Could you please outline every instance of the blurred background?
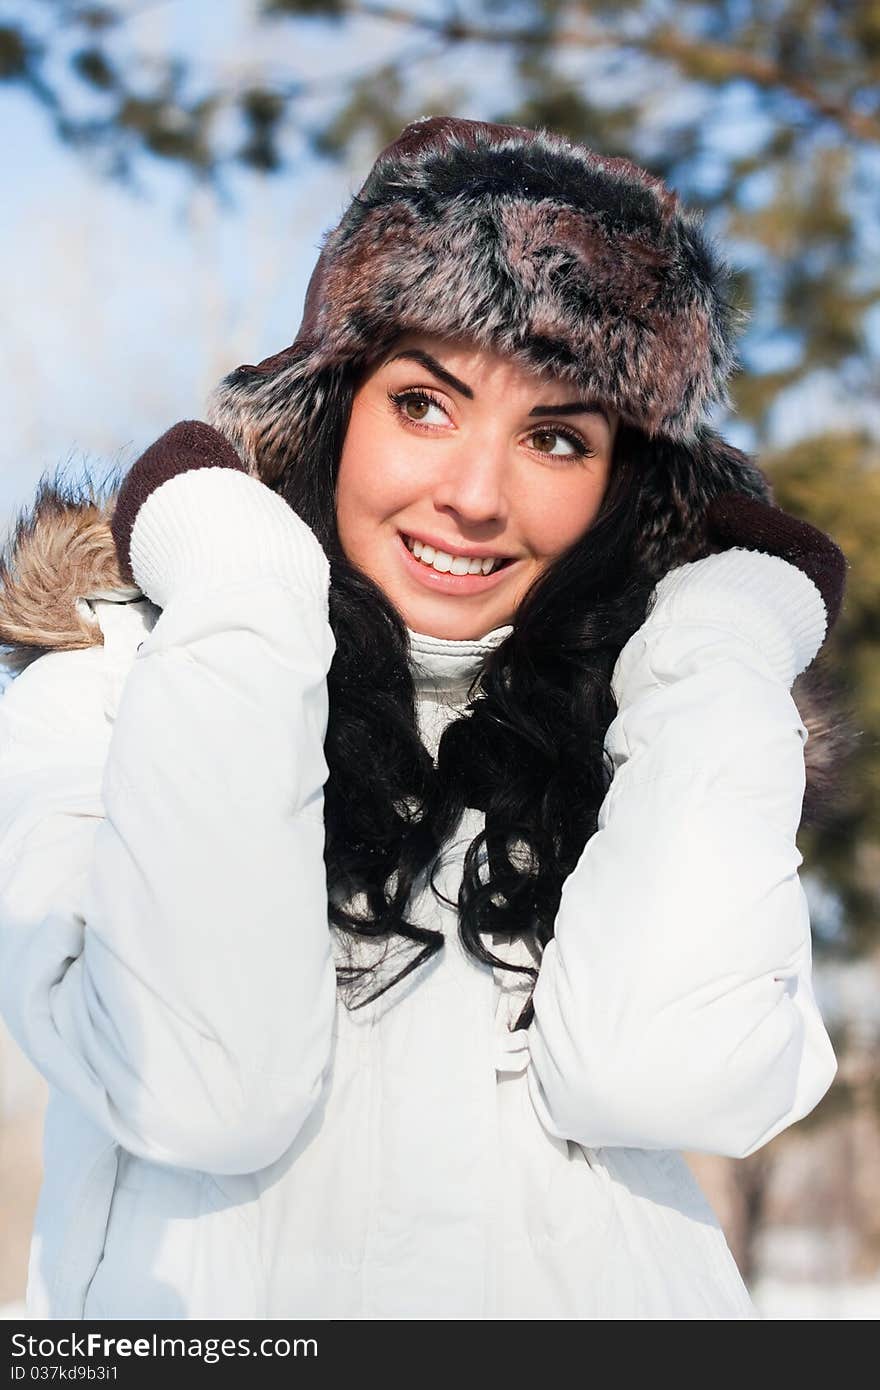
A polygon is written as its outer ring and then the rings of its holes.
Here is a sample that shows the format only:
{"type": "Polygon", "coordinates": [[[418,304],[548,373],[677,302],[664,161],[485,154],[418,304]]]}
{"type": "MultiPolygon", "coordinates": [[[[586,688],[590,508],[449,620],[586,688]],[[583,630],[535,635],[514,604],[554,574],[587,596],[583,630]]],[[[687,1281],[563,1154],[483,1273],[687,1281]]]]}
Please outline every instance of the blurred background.
{"type": "MultiPolygon", "coordinates": [[[[0,522],[6,535],[43,474],[64,462],[75,475],[127,463],[177,419],[202,415],[208,388],[239,363],[256,361],[291,342],[323,233],[334,225],[380,148],[410,119],[440,113],[548,127],[648,166],[700,208],[736,269],[736,299],[750,312],[733,412],[714,421],[735,444],[757,454],[781,505],[828,531],[846,551],[850,566],[845,610],[820,660],[855,734],[836,796],[820,826],[803,827],[798,838],[814,933],[817,991],[840,1064],[838,1078],[813,1114],[745,1161],[689,1155],[765,1318],[876,1318],[880,1313],[880,388],[880,0],[734,0],[716,4],[674,0],[603,4],[577,0],[398,0],[137,0],[106,4],[56,0],[0,0],[0,111],[4,198],[0,356],[0,522]]],[[[0,1030],[0,1307],[20,1312],[30,1226],[39,1184],[43,1083],[0,1030]]]]}

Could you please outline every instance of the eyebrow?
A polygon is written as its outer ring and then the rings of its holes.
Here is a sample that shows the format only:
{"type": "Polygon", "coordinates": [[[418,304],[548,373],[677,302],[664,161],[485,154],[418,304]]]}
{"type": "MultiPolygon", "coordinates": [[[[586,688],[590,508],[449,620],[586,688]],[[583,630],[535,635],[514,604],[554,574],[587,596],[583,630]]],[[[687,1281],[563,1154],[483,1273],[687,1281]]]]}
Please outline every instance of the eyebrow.
{"type": "MultiPolygon", "coordinates": [[[[470,400],[474,399],[473,389],[451,373],[429,353],[419,348],[403,349],[387,359],[385,365],[401,359],[409,359],[417,362],[429,370],[441,381],[470,400]]],[[[578,400],[554,405],[537,404],[529,413],[530,417],[548,414],[567,414],[594,413],[600,415],[610,427],[610,421],[604,408],[597,402],[578,400]]]]}

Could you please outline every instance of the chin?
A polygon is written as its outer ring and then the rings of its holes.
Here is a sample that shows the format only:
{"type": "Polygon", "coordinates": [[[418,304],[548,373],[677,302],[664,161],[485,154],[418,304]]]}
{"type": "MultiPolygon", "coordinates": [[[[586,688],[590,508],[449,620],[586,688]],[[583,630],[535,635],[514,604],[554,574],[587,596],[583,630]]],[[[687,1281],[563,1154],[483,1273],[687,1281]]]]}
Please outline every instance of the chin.
{"type": "Polygon", "coordinates": [[[480,638],[493,629],[512,620],[510,617],[489,615],[484,617],[480,616],[438,612],[432,609],[416,608],[411,606],[403,611],[404,620],[409,629],[425,635],[447,640],[472,640],[480,638]]]}

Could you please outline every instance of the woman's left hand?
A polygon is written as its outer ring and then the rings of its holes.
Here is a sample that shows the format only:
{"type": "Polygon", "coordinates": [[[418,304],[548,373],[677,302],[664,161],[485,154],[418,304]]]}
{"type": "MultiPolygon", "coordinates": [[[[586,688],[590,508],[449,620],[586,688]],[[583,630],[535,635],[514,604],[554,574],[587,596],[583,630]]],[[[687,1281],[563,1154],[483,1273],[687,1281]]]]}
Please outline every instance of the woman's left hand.
{"type": "Polygon", "coordinates": [[[711,545],[710,554],[738,547],[776,555],[801,569],[816,585],[823,599],[827,613],[826,638],[839,617],[845,590],[847,561],[844,553],[830,537],[812,524],[795,517],[776,506],[759,501],[739,491],[732,490],[719,494],[710,504],[705,515],[706,535],[711,545]]]}

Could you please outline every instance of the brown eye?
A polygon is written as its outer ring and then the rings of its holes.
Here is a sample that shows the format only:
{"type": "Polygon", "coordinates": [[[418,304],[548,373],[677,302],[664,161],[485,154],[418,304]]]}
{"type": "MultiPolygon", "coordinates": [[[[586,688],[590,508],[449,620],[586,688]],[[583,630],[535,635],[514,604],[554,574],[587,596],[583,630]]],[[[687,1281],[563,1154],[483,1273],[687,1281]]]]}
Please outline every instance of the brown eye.
{"type": "Polygon", "coordinates": [[[388,398],[397,414],[403,419],[416,423],[423,423],[431,409],[435,409],[442,415],[447,415],[443,405],[428,392],[420,390],[407,390],[400,392],[388,392],[388,398]]]}
{"type": "Polygon", "coordinates": [[[558,429],[543,428],[534,431],[530,437],[534,441],[538,441],[534,446],[537,452],[545,454],[549,457],[560,459],[579,459],[592,452],[580,437],[558,429]]]}
{"type": "Polygon", "coordinates": [[[539,442],[537,447],[541,451],[552,452],[554,443],[559,436],[555,432],[548,430],[542,430],[534,433],[532,437],[539,442]]]}

